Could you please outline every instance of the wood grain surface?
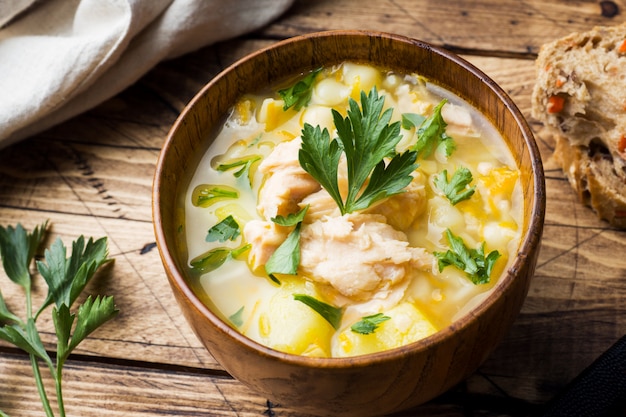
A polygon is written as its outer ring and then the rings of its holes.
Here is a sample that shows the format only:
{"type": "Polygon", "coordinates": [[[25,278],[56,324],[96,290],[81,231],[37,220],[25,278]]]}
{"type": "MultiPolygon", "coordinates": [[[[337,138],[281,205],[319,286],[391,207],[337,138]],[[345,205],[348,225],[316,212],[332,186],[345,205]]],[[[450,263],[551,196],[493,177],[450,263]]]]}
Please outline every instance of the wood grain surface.
{"type": "MultiPolygon", "coordinates": [[[[551,157],[552,141],[530,116],[530,96],[534,80],[534,58],[541,44],[574,31],[621,23],[626,15],[626,2],[573,1],[455,0],[437,1],[299,0],[285,15],[256,33],[208,47],[159,65],[131,87],[93,110],[0,152],[0,225],[22,223],[28,230],[48,219],[52,224],[49,243],[58,236],[68,244],[79,235],[109,238],[110,256],[116,260],[88,287],[89,292],[113,295],[121,314],[86,340],[67,364],[65,396],[69,416],[296,416],[295,411],[273,404],[231,378],[202,347],[181,315],[172,295],[156,249],[151,219],[151,189],[154,167],[164,138],[180,111],[196,92],[222,69],[242,56],[287,37],[318,30],[363,28],[391,32],[424,40],[457,52],[484,71],[504,88],[532,124],[544,161],[548,199],[544,237],[536,273],[521,314],[505,340],[475,375],[435,401],[399,416],[511,416],[532,415],[626,331],[626,235],[610,227],[580,203],[551,157]]],[[[0,409],[12,417],[44,415],[35,391],[28,356],[5,344],[0,344],[0,409]]],[[[0,287],[9,307],[23,312],[21,292],[0,271],[0,287]]],[[[52,322],[43,320],[44,342],[54,352],[52,322]]],[[[41,286],[36,297],[43,297],[41,286]]]]}

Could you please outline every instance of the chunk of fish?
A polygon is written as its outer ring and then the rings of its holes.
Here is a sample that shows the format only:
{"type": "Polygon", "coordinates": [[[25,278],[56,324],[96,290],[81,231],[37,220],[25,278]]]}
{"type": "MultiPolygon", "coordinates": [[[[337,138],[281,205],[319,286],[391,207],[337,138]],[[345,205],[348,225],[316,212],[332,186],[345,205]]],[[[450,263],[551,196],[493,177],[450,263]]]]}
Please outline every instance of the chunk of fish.
{"type": "Polygon", "coordinates": [[[260,190],[257,207],[258,212],[267,220],[279,215],[284,216],[299,210],[298,204],[303,198],[321,189],[319,183],[303,170],[299,163],[298,155],[301,144],[300,136],[290,141],[280,143],[260,165],[258,170],[266,175],[266,180],[260,190]]]}
{"type": "Polygon", "coordinates": [[[267,263],[269,259],[274,252],[288,236],[290,229],[286,227],[278,225],[271,221],[259,220],[255,219],[246,223],[243,230],[243,234],[245,241],[251,245],[250,251],[248,257],[248,261],[253,271],[256,271],[267,263]]]}
{"type": "Polygon", "coordinates": [[[402,282],[414,268],[423,269],[430,268],[432,264],[432,255],[422,248],[410,247],[405,234],[386,223],[386,218],[378,214],[366,214],[358,213],[335,217],[324,217],[312,223],[303,226],[301,232],[301,253],[300,272],[309,279],[330,285],[343,295],[358,300],[368,299],[375,293],[402,282]]]}
{"type": "Polygon", "coordinates": [[[365,212],[367,213],[384,215],[390,225],[399,230],[405,230],[425,211],[427,206],[426,189],[426,179],[424,175],[417,171],[413,173],[413,179],[405,189],[403,193],[394,195],[369,208],[365,212]]]}

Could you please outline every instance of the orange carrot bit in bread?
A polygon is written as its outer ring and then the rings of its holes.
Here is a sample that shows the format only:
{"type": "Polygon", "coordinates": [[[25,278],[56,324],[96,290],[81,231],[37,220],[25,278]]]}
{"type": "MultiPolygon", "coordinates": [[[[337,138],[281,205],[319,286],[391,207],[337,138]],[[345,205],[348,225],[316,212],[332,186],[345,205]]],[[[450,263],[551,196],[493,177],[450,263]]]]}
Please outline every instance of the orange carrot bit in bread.
{"type": "Polygon", "coordinates": [[[558,113],[562,111],[563,109],[565,100],[563,96],[554,95],[548,98],[547,111],[549,113],[558,113]]]}

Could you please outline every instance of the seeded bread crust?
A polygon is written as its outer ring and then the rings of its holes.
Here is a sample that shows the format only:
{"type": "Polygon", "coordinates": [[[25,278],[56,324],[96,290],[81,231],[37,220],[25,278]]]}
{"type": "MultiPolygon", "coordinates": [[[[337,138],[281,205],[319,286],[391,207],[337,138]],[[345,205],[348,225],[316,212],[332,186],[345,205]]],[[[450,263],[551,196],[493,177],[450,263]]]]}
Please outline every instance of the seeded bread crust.
{"type": "Polygon", "coordinates": [[[559,163],[582,203],[590,206],[599,217],[620,228],[626,228],[626,23],[611,27],[597,27],[587,32],[573,34],[542,46],[536,61],[537,79],[532,95],[532,116],[543,123],[547,130],[554,136],[556,143],[554,158],[559,163]]]}

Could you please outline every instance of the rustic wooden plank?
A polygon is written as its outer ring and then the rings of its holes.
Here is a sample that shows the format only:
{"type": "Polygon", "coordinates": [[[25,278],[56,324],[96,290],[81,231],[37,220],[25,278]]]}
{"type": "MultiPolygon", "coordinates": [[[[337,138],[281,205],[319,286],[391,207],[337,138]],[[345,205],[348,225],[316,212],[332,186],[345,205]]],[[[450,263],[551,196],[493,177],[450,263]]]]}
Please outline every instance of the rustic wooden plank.
{"type": "MultiPolygon", "coordinates": [[[[71,356],[64,371],[64,396],[67,414],[74,417],[91,416],[115,417],[167,415],[186,416],[245,416],[308,417],[303,414],[274,402],[269,401],[228,376],[182,368],[170,369],[135,366],[131,364],[114,365],[78,360],[71,356]]],[[[537,405],[506,396],[494,389],[487,378],[477,375],[427,404],[392,415],[395,417],[414,417],[418,416],[463,417],[471,410],[476,416],[491,417],[519,416],[521,411],[538,409],[537,405]]],[[[6,388],[0,398],[0,409],[12,417],[30,417],[43,414],[35,386],[29,361],[25,355],[5,354],[0,356],[0,375],[6,388]]],[[[51,387],[52,379],[44,368],[43,375],[46,386],[51,387]]],[[[49,392],[50,399],[54,400],[54,394],[49,392]]]]}
{"type": "MultiPolygon", "coordinates": [[[[71,357],[64,371],[64,400],[67,414],[75,417],[90,416],[116,417],[165,415],[188,416],[257,416],[267,414],[269,402],[231,378],[180,370],[175,372],[146,368],[89,363],[72,362],[71,357]]],[[[3,355],[0,359],[0,372],[3,382],[3,393],[0,397],[0,409],[12,417],[30,417],[43,414],[38,395],[35,387],[30,364],[25,356],[3,355]]],[[[44,369],[44,383],[52,390],[53,380],[44,369]]],[[[293,410],[280,408],[280,416],[295,416],[293,410]]],[[[49,391],[49,396],[56,410],[54,391],[49,391]]]]}
{"type": "MultiPolygon", "coordinates": [[[[562,0],[547,2],[540,0],[517,1],[513,0],[450,0],[437,2],[428,0],[391,0],[364,2],[360,0],[320,0],[313,2],[305,0],[297,0],[292,8],[281,18],[263,30],[262,35],[280,38],[298,35],[309,32],[333,29],[365,29],[391,32],[411,37],[460,51],[475,50],[488,54],[509,56],[513,54],[530,55],[536,54],[541,44],[574,31],[585,31],[596,25],[621,24],[621,15],[605,11],[597,1],[574,1],[562,0]]],[[[625,0],[611,1],[622,14],[626,8],[625,0]]]]}

